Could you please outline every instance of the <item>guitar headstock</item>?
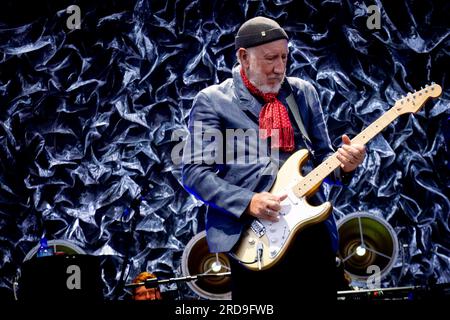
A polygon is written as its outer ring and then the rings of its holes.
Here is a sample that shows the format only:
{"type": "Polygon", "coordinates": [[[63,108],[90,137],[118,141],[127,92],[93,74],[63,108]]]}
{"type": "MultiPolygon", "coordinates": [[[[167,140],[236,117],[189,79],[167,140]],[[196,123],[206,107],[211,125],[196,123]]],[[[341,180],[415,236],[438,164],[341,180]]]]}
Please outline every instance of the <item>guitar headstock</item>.
{"type": "Polygon", "coordinates": [[[440,85],[433,83],[427,86],[419,91],[413,93],[409,93],[401,99],[397,100],[393,108],[395,109],[398,114],[412,113],[416,113],[423,106],[427,99],[431,98],[435,98],[440,96],[442,92],[442,89],[440,85]]]}

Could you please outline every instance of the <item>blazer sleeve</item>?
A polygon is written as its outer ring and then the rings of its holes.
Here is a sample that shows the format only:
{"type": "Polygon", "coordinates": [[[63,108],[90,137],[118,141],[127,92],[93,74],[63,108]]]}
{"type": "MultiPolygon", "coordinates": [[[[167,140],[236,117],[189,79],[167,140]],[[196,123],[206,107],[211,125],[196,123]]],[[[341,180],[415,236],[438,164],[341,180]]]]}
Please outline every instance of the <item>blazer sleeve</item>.
{"type": "Polygon", "coordinates": [[[221,121],[220,116],[211,103],[207,95],[202,91],[195,97],[189,119],[188,129],[189,133],[186,142],[183,153],[182,176],[183,185],[186,190],[205,203],[225,213],[230,214],[238,218],[243,214],[254,194],[252,191],[232,184],[218,176],[219,167],[211,150],[211,136],[221,135],[221,121]]]}

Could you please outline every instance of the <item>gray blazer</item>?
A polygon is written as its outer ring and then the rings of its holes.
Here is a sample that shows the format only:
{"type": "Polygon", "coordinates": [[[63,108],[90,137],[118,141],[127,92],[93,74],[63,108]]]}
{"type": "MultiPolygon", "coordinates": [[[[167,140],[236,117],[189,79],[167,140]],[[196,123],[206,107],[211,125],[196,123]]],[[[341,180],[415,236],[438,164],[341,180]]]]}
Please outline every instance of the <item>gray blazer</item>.
{"type": "MultiPolygon", "coordinates": [[[[228,161],[226,156],[236,151],[236,145],[227,139],[222,148],[220,143],[212,142],[211,136],[221,133],[224,137],[231,129],[252,129],[257,132],[259,113],[264,102],[259,100],[249,93],[240,76],[240,66],[234,66],[233,77],[219,84],[208,87],[198,93],[194,100],[189,120],[189,134],[184,152],[182,173],[184,186],[186,190],[208,205],[206,220],[207,241],[211,252],[229,252],[238,240],[244,225],[250,221],[250,217],[244,213],[254,193],[270,190],[275,180],[279,167],[291,154],[280,152],[278,160],[271,156],[270,147],[263,155],[254,142],[246,142],[245,155],[259,153],[258,161],[239,161],[244,159],[242,154],[228,161]],[[211,152],[211,145],[215,145],[218,152],[211,152]]],[[[283,85],[277,98],[287,107],[286,98],[292,89],[306,130],[312,143],[310,147],[314,153],[313,162],[314,166],[318,165],[328,156],[334,152],[328,134],[317,93],[311,84],[298,78],[287,77],[291,90],[287,85],[283,85]]],[[[294,129],[296,150],[305,148],[305,143],[293,116],[289,110],[290,119],[294,129]]],[[[337,230],[331,214],[328,223],[334,248],[337,248],[337,230]]]]}

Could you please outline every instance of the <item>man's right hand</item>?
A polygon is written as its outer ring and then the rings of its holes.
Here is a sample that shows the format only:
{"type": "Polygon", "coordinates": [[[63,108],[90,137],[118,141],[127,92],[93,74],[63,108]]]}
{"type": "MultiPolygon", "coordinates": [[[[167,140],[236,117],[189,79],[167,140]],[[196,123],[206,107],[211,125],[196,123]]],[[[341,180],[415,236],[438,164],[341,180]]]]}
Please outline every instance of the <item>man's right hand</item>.
{"type": "Polygon", "coordinates": [[[287,198],[287,194],[277,196],[267,192],[263,192],[261,193],[256,193],[252,198],[249,205],[245,212],[257,218],[269,220],[275,222],[279,221],[279,212],[281,209],[281,202],[287,198]]]}

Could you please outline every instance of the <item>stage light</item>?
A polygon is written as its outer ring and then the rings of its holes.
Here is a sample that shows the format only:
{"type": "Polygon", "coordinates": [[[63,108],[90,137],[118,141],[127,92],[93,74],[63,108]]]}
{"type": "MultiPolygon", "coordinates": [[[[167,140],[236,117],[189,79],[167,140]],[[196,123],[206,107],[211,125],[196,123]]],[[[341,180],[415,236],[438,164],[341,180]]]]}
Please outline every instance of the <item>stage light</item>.
{"type": "Polygon", "coordinates": [[[370,266],[379,266],[381,278],[387,274],[393,266],[398,256],[398,242],[396,234],[393,228],[383,219],[373,214],[366,212],[356,212],[343,217],[337,222],[339,237],[339,255],[344,264],[344,268],[354,282],[361,282],[363,285],[372,274],[368,271],[370,266]]]}
{"type": "MultiPolygon", "coordinates": [[[[206,239],[206,232],[202,231],[191,239],[186,246],[182,256],[181,269],[183,276],[190,276],[210,274],[212,275],[230,272],[230,264],[228,256],[223,253],[214,254],[209,251],[206,239]]],[[[203,278],[187,283],[191,290],[201,297],[206,299],[217,300],[231,300],[231,277],[225,276],[209,277],[203,278]]]]}

